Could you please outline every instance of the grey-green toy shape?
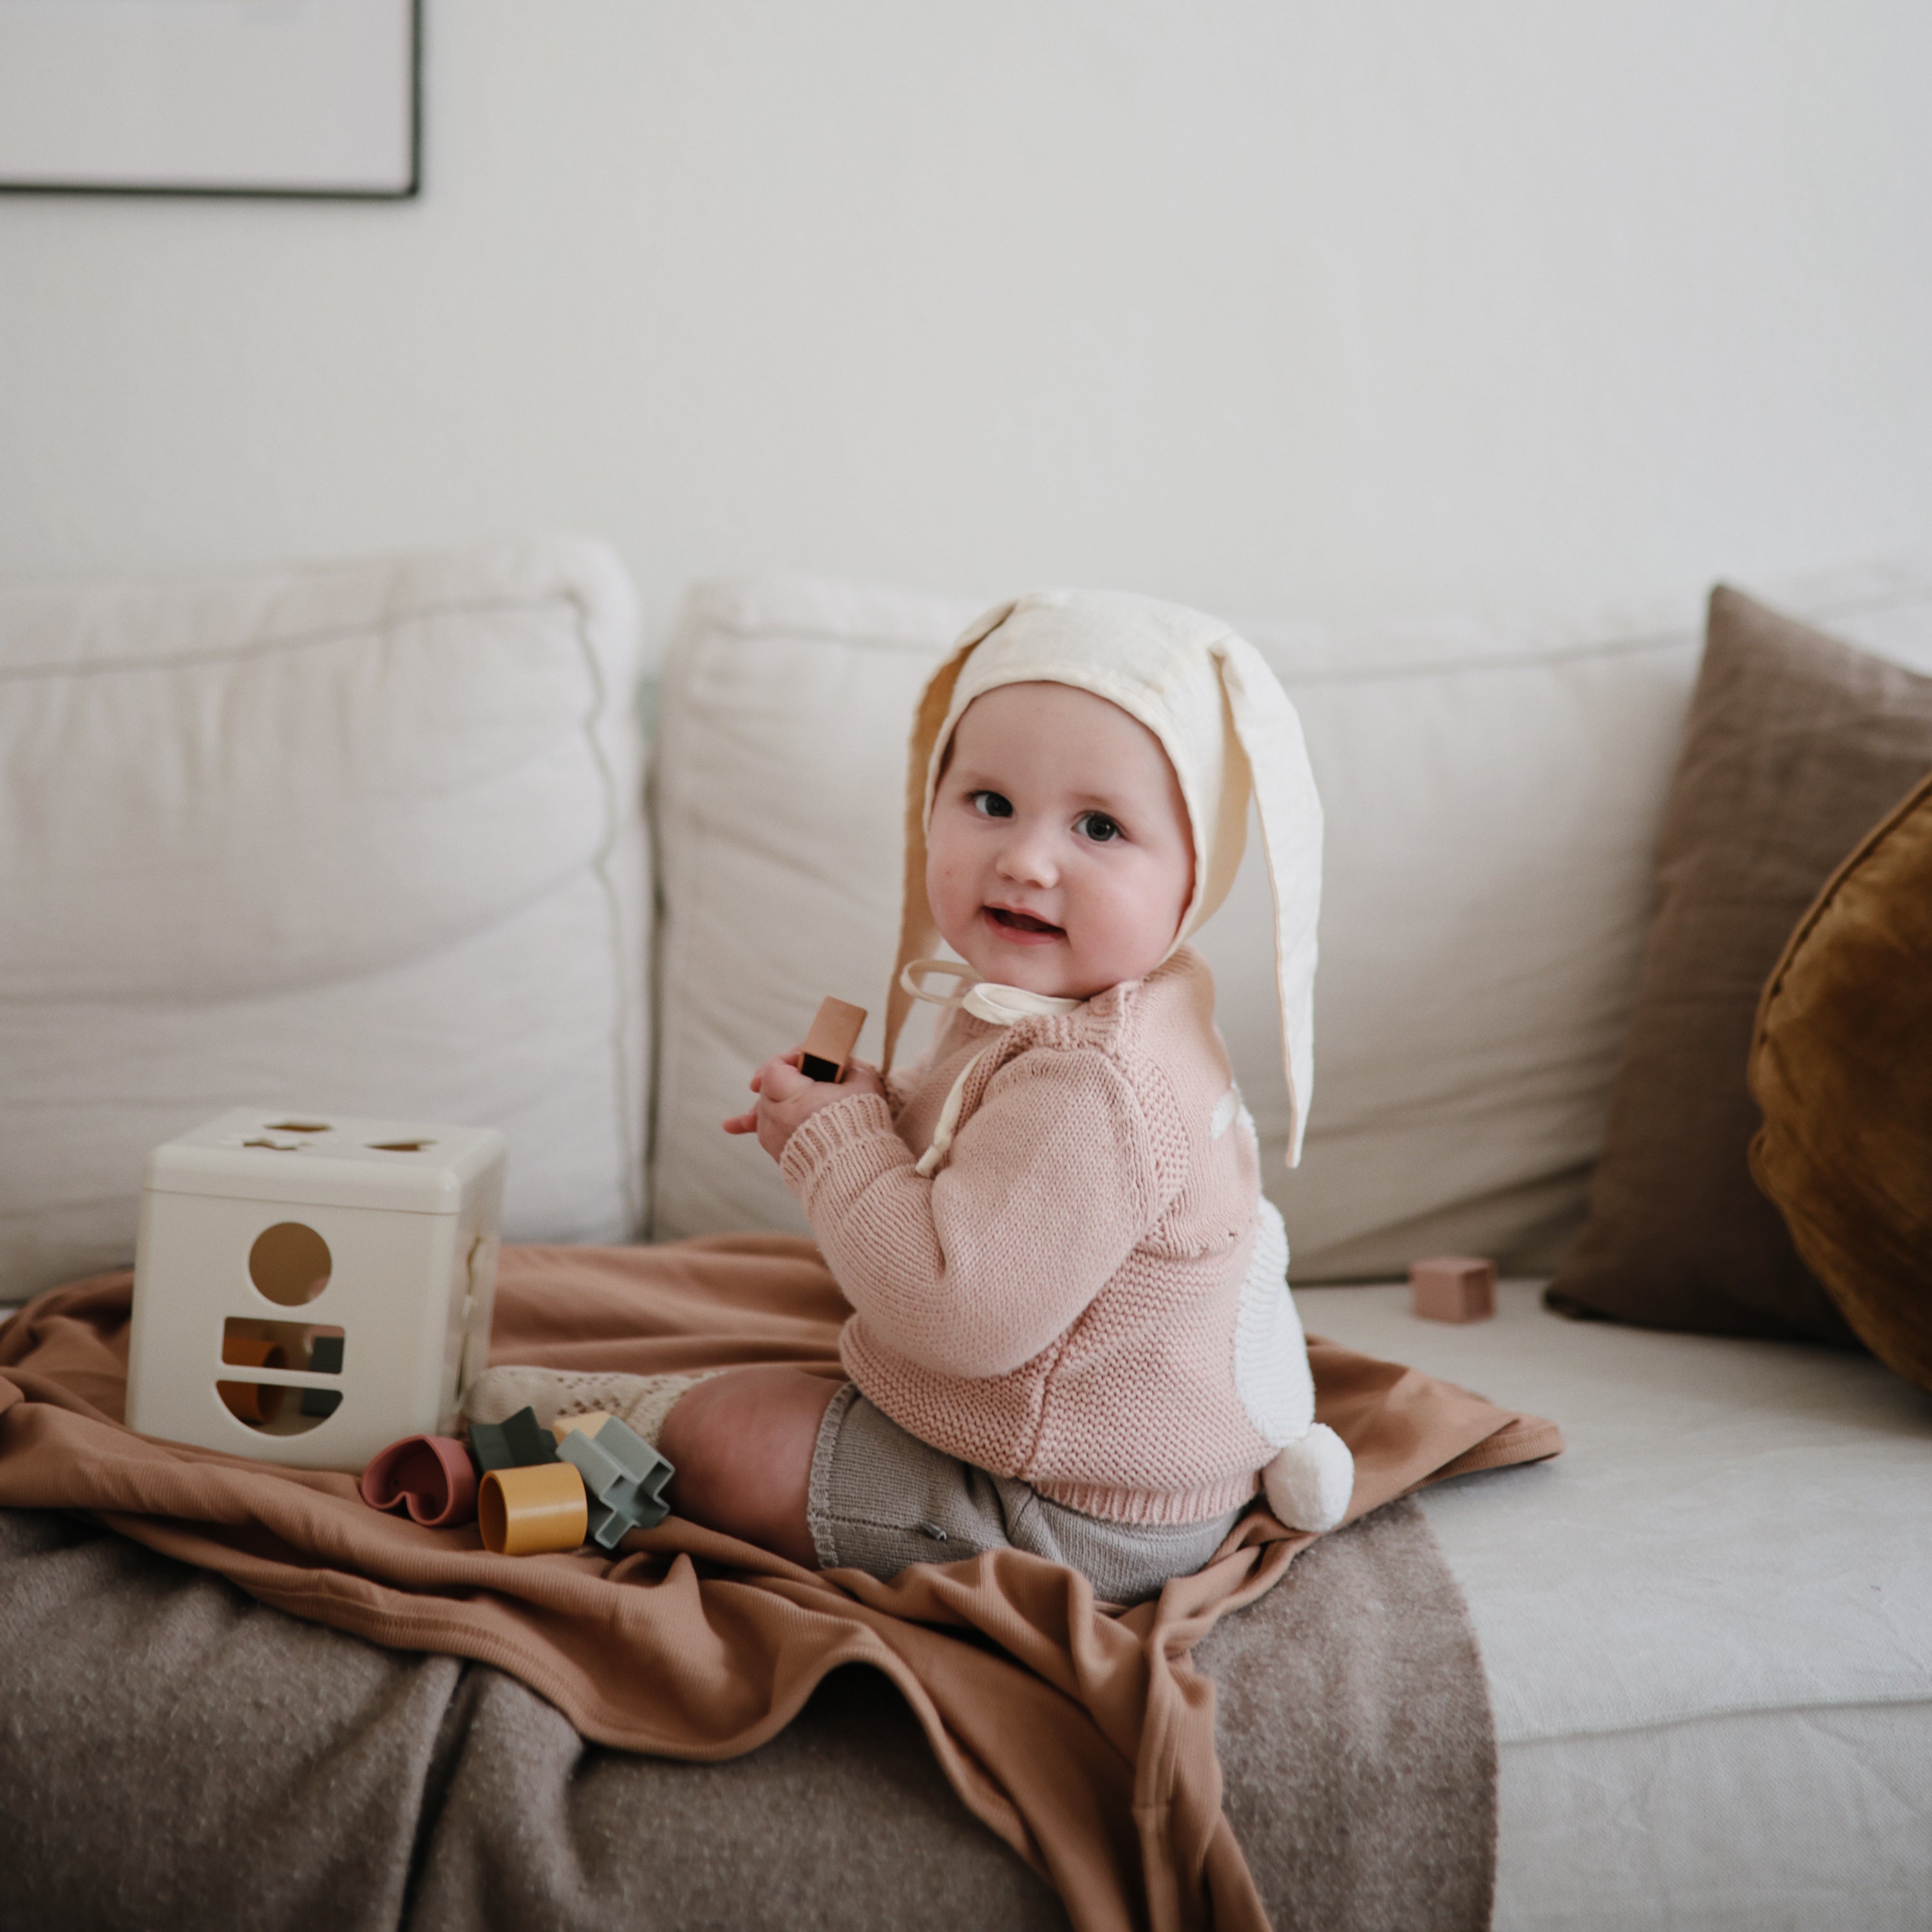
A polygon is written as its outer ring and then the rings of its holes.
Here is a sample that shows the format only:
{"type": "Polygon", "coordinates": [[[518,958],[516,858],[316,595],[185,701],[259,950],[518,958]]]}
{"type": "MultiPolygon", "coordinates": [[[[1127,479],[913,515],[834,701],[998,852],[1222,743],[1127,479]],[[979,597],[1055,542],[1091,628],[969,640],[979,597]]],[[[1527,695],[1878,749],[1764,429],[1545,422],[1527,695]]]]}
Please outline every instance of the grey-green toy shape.
{"type": "Polygon", "coordinates": [[[675,1470],[668,1460],[618,1418],[607,1419],[592,1436],[580,1430],[567,1433],[556,1448],[556,1459],[572,1462],[583,1477],[588,1504],[590,1538],[602,1549],[613,1550],[629,1529],[653,1528],[670,1513],[661,1494],[675,1470]]]}
{"type": "MultiPolygon", "coordinates": [[[[317,1336],[311,1344],[307,1366],[310,1372],[339,1375],[343,1372],[344,1342],[343,1336],[317,1336]]],[[[333,1414],[343,1400],[340,1390],[309,1388],[302,1391],[300,1411],[304,1416],[325,1418],[333,1414]]]]}
{"type": "Polygon", "coordinates": [[[498,1424],[472,1421],[468,1428],[471,1451],[482,1472],[543,1465],[560,1460],[553,1434],[538,1422],[534,1409],[526,1406],[498,1424]]]}

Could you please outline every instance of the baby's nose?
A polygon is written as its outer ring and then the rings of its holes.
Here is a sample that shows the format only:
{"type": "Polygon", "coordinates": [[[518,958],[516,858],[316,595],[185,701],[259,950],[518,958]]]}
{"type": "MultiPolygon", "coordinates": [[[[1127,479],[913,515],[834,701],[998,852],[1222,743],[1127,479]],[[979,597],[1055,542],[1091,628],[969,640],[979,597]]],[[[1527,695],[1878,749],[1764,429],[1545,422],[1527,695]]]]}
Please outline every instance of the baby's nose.
{"type": "Polygon", "coordinates": [[[999,868],[1003,876],[1019,882],[1051,886],[1057,881],[1058,866],[1051,836],[1039,828],[1018,827],[1002,844],[999,856],[999,868]]]}

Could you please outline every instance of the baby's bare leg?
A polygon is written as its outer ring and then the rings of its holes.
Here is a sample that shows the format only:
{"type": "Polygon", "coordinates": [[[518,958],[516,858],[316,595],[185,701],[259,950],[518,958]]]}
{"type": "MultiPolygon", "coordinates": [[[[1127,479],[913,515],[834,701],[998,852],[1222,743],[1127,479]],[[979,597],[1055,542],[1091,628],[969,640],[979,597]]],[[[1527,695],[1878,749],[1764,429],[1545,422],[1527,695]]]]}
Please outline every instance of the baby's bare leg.
{"type": "Polygon", "coordinates": [[[781,1367],[749,1367],[717,1375],[698,1384],[679,1400],[664,1421],[658,1446],[676,1469],[667,1497],[677,1514],[815,1569],[818,1560],[806,1516],[810,1469],[818,1430],[838,1384],[825,1378],[781,1367]]]}

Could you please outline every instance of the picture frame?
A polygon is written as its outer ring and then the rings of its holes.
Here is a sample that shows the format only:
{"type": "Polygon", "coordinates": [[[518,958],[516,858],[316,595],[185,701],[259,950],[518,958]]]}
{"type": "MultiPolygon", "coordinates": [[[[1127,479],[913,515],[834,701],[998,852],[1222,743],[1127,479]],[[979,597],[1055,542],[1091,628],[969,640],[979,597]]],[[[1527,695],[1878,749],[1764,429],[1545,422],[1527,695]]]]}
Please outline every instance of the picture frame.
{"type": "Polygon", "coordinates": [[[421,183],[422,0],[0,0],[0,193],[246,196],[395,200],[417,196],[421,183]]]}

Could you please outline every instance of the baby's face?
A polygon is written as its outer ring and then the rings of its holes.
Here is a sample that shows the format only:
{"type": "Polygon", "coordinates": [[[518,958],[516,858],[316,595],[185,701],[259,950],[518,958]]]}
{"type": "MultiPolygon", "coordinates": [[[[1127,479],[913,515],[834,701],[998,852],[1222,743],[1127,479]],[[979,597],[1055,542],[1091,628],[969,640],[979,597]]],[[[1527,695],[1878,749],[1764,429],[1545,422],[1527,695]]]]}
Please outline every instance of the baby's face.
{"type": "Polygon", "coordinates": [[[1192,892],[1192,850],[1190,824],[1174,771],[1155,736],[1122,710],[1090,693],[1054,682],[1004,685],[975,699],[961,717],[934,800],[928,843],[927,891],[944,939],[984,979],[1049,995],[1084,998],[1150,971],[1169,950],[1192,892]]]}

